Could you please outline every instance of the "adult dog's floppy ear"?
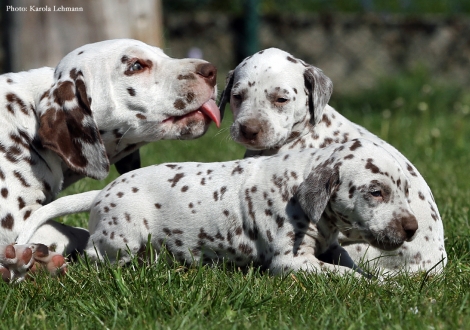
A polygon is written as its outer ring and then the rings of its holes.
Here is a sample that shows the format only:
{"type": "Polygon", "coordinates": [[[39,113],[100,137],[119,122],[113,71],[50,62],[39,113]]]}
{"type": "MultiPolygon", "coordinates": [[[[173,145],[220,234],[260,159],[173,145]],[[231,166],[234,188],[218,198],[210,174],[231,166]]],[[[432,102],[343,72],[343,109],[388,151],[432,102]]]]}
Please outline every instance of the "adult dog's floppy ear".
{"type": "Polygon", "coordinates": [[[308,64],[304,72],[304,78],[306,87],[309,92],[309,111],[311,115],[310,122],[313,126],[314,125],[318,124],[322,118],[323,110],[330,98],[333,90],[333,84],[331,80],[323,73],[321,69],[315,67],[308,64]]]}
{"type": "Polygon", "coordinates": [[[57,153],[71,170],[95,179],[102,179],[106,177],[109,171],[109,161],[91,109],[92,100],[87,95],[86,86],[82,72],[73,69],[67,77],[58,78],[56,82],[41,98],[38,109],[39,121],[39,128],[38,135],[43,146],[57,153]]]}
{"type": "Polygon", "coordinates": [[[219,102],[219,108],[221,116],[221,121],[222,121],[224,114],[226,104],[230,102],[231,90],[232,90],[234,75],[234,70],[232,70],[227,74],[226,81],[226,85],[223,91],[222,92],[219,102]]]}
{"type": "Polygon", "coordinates": [[[328,203],[330,198],[337,188],[339,184],[339,171],[337,167],[331,167],[324,166],[320,167],[314,168],[304,181],[300,185],[295,195],[301,207],[312,223],[316,224],[318,222],[328,203]]]}

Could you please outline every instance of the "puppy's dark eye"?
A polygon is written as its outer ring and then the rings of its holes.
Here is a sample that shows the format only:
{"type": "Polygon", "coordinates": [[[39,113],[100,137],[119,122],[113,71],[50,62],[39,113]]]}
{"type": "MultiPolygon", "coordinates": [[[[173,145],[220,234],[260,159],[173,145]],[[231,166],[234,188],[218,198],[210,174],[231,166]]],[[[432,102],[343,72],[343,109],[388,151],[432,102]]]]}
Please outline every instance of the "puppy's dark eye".
{"type": "Polygon", "coordinates": [[[139,62],[135,62],[130,66],[129,71],[134,72],[143,70],[143,66],[139,62]]]}
{"type": "Polygon", "coordinates": [[[277,98],[276,102],[279,103],[286,103],[288,100],[289,99],[283,98],[277,98]]]}
{"type": "Polygon", "coordinates": [[[242,96],[239,94],[234,94],[232,95],[233,99],[238,101],[242,100],[242,96]]]}
{"type": "Polygon", "coordinates": [[[375,191],[370,191],[370,194],[375,197],[382,197],[382,192],[379,190],[373,190],[375,191]]]}

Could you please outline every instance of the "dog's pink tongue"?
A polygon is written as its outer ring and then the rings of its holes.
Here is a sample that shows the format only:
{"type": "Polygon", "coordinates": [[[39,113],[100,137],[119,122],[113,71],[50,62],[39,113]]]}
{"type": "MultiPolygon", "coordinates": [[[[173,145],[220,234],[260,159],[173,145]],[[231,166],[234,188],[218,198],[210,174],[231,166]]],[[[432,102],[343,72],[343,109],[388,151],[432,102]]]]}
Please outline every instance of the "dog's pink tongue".
{"type": "Polygon", "coordinates": [[[220,127],[221,118],[220,111],[214,100],[210,99],[201,106],[200,110],[205,114],[211,118],[215,123],[218,128],[220,127]]]}

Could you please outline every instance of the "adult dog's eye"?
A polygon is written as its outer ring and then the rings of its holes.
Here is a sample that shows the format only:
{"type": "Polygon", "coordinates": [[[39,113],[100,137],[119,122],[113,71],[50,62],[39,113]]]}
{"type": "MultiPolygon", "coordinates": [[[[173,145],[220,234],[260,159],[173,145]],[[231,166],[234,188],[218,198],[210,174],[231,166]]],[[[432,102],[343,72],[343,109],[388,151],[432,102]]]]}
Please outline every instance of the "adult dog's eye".
{"type": "Polygon", "coordinates": [[[238,101],[242,100],[242,96],[239,94],[233,94],[232,97],[235,98],[233,99],[238,101]]]}
{"type": "Polygon", "coordinates": [[[134,72],[143,70],[143,66],[138,62],[135,62],[130,66],[129,71],[134,72]]]}

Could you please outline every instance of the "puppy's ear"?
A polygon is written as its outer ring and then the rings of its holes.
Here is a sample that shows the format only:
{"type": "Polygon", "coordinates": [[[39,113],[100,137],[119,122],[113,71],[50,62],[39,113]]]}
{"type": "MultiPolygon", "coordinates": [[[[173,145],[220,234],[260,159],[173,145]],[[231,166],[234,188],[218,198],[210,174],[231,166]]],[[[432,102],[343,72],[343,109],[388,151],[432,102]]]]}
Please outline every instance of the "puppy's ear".
{"type": "Polygon", "coordinates": [[[318,222],[328,203],[330,198],[339,185],[339,171],[337,167],[329,167],[324,166],[320,167],[314,168],[304,181],[300,185],[295,195],[295,196],[303,210],[313,224],[318,222]]]}
{"type": "Polygon", "coordinates": [[[50,89],[41,98],[38,109],[39,123],[38,135],[43,147],[47,148],[57,153],[71,170],[95,179],[102,179],[106,177],[109,171],[109,161],[96,123],[91,108],[92,99],[87,97],[86,85],[81,72],[73,69],[67,77],[59,78],[50,89]]]}
{"type": "Polygon", "coordinates": [[[323,110],[330,98],[333,90],[333,84],[331,80],[323,73],[321,69],[315,67],[308,64],[304,74],[305,85],[309,93],[309,110],[311,115],[310,122],[313,126],[319,123],[322,117],[323,110]]]}
{"type": "Polygon", "coordinates": [[[222,121],[224,114],[226,104],[230,102],[230,97],[233,84],[234,74],[234,70],[232,70],[227,74],[226,81],[226,85],[221,95],[218,106],[221,114],[221,121],[222,121]]]}

